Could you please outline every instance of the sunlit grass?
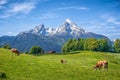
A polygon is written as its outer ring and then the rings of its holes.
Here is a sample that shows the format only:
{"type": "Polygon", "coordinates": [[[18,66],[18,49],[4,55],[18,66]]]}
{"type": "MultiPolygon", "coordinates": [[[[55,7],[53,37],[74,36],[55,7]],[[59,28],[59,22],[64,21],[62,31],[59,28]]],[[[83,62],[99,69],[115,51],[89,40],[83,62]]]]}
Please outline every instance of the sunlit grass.
{"type": "Polygon", "coordinates": [[[7,80],[120,80],[120,55],[118,54],[114,54],[99,52],[84,51],[80,51],[78,54],[58,55],[51,54],[47,55],[35,56],[24,54],[22,54],[19,56],[12,54],[9,50],[1,49],[0,50],[0,70],[1,72],[5,72],[7,76],[8,77],[4,79],[7,80]],[[108,71],[104,70],[94,70],[93,67],[96,63],[99,60],[108,60],[109,62],[109,67],[108,71]],[[68,62],[63,64],[59,61],[62,59],[66,59],[67,61],[68,62]]]}

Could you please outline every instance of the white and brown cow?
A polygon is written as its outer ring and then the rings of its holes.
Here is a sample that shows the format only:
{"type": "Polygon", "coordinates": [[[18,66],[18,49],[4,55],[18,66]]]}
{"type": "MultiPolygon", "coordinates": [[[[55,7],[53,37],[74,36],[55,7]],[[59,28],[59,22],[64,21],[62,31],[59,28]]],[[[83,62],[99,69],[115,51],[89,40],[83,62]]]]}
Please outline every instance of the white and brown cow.
{"type": "Polygon", "coordinates": [[[61,63],[67,63],[67,62],[64,58],[63,60],[62,58],[61,63]]]}
{"type": "Polygon", "coordinates": [[[11,52],[17,54],[19,57],[20,54],[18,50],[14,48],[13,49],[12,47],[11,52]]]}
{"type": "Polygon", "coordinates": [[[108,70],[108,61],[106,60],[102,60],[104,61],[98,61],[94,68],[95,69],[99,69],[99,70],[103,68],[107,70],[108,70]]]}

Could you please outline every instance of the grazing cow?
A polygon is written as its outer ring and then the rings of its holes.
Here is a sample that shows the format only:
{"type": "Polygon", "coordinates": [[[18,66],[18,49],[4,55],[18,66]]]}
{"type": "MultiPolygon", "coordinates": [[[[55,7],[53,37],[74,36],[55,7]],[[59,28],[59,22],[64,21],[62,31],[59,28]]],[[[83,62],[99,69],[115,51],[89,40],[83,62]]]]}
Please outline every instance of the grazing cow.
{"type": "Polygon", "coordinates": [[[19,57],[20,54],[18,50],[14,48],[10,50],[12,51],[10,52],[17,54],[19,57]]]}
{"type": "Polygon", "coordinates": [[[56,53],[56,51],[52,50],[47,53],[51,54],[56,53]]]}
{"type": "Polygon", "coordinates": [[[63,60],[62,58],[61,63],[66,63],[67,62],[64,58],[63,60]]]}
{"type": "Polygon", "coordinates": [[[104,60],[105,61],[98,61],[95,67],[93,68],[95,69],[99,68],[99,71],[102,67],[103,68],[107,70],[108,70],[108,61],[104,60]]]}

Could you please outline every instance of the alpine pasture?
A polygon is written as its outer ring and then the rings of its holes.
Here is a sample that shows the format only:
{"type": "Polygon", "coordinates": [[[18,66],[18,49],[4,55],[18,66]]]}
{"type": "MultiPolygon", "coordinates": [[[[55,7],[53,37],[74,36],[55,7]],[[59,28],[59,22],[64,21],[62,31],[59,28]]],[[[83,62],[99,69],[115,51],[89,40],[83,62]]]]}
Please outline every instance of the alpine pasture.
{"type": "Polygon", "coordinates": [[[71,54],[48,54],[37,56],[30,55],[26,54],[23,53],[18,56],[14,54],[11,53],[11,51],[6,49],[0,48],[0,73],[4,73],[6,74],[6,78],[4,78],[0,77],[0,80],[120,80],[120,54],[109,53],[105,52],[101,52],[83,51],[78,51],[78,53],[74,54],[74,52],[71,54]],[[99,70],[96,70],[93,68],[99,60],[108,60],[108,71],[103,69],[99,70]],[[61,63],[61,59],[64,59],[68,62],[64,63],[61,63]]]}

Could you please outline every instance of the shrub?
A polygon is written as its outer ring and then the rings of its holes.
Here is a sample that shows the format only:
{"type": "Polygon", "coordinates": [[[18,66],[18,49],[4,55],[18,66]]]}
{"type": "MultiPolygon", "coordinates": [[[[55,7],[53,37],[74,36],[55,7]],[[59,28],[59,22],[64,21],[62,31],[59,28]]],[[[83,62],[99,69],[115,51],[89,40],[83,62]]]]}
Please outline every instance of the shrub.
{"type": "Polygon", "coordinates": [[[4,43],[3,48],[7,49],[11,49],[11,46],[9,44],[5,44],[4,43]]]}
{"type": "Polygon", "coordinates": [[[36,55],[44,53],[43,49],[41,47],[37,46],[33,46],[30,50],[30,52],[28,53],[36,55]]]}
{"type": "Polygon", "coordinates": [[[6,73],[2,72],[0,72],[0,78],[6,78],[6,73]]]}

